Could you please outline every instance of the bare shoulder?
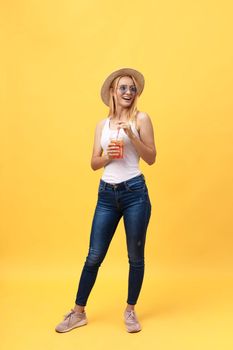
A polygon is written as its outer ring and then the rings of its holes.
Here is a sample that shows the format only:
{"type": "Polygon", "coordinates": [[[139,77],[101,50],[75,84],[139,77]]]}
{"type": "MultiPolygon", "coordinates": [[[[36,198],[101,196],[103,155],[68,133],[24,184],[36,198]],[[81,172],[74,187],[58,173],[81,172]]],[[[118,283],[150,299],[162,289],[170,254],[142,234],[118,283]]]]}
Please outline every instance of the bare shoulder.
{"type": "Polygon", "coordinates": [[[96,130],[100,132],[101,132],[105,123],[107,119],[108,118],[105,118],[103,119],[98,122],[97,121],[96,130]]]}
{"type": "Polygon", "coordinates": [[[146,112],[138,111],[137,115],[137,119],[139,123],[141,122],[150,120],[150,118],[148,114],[146,112]]]}
{"type": "Polygon", "coordinates": [[[145,125],[150,125],[152,126],[151,118],[150,117],[146,112],[138,111],[136,119],[137,128],[140,132],[141,127],[145,125]]]}
{"type": "Polygon", "coordinates": [[[99,126],[103,126],[108,118],[103,118],[105,119],[100,120],[98,123],[99,126]]]}

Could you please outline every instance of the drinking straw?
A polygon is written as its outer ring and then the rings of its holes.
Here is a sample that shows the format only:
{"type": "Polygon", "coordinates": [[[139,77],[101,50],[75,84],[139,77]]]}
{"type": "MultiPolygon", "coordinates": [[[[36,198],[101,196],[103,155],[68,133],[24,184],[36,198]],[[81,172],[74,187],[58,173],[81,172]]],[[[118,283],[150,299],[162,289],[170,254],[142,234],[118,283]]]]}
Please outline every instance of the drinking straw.
{"type": "Polygon", "coordinates": [[[118,135],[119,135],[120,128],[119,128],[117,133],[116,140],[118,139],[118,135]]]}

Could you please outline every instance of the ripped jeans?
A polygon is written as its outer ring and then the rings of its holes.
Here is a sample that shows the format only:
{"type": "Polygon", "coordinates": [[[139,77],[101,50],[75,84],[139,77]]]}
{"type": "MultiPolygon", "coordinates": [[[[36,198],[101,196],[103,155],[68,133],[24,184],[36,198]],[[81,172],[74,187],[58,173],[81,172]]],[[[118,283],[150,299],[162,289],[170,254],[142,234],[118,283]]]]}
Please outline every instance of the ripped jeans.
{"type": "Polygon", "coordinates": [[[90,240],[89,251],[82,272],[80,279],[77,293],[75,303],[82,306],[86,306],[87,300],[96,280],[99,268],[104,259],[118,224],[122,216],[123,216],[127,245],[129,266],[128,289],[128,293],[127,304],[136,305],[142,285],[144,274],[144,251],[147,228],[150,219],[151,211],[151,205],[145,179],[143,174],[140,175],[115,185],[107,183],[100,179],[98,191],[98,199],[93,219],[90,240]]]}

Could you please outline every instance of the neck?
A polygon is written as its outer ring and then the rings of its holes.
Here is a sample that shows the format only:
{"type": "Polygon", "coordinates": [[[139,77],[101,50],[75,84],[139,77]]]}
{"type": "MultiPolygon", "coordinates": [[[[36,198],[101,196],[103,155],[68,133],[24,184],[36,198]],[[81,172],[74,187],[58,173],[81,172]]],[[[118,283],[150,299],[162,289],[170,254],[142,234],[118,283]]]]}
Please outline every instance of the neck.
{"type": "Polygon", "coordinates": [[[125,107],[118,106],[116,112],[115,119],[120,119],[118,120],[126,118],[127,120],[128,116],[128,109],[124,108],[125,107]]]}

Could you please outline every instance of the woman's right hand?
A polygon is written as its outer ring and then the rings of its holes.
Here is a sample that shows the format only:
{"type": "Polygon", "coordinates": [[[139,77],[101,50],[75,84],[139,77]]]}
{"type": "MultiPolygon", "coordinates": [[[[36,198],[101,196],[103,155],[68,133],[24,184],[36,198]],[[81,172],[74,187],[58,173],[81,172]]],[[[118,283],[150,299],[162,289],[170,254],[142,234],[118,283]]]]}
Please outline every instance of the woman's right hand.
{"type": "Polygon", "coordinates": [[[106,151],[109,159],[115,159],[115,158],[120,156],[120,146],[117,145],[113,142],[115,141],[111,141],[108,146],[106,151]]]}

